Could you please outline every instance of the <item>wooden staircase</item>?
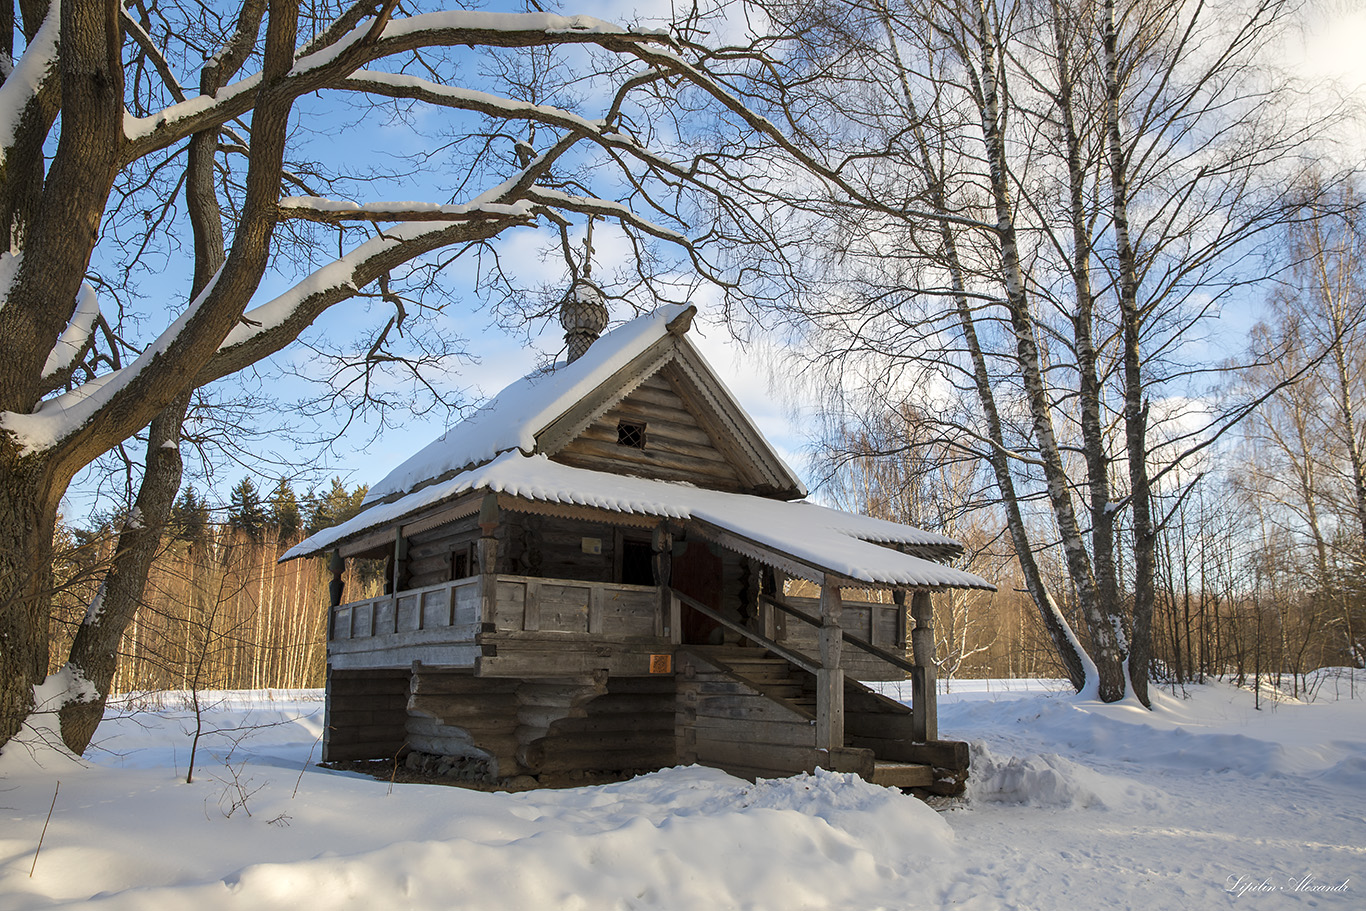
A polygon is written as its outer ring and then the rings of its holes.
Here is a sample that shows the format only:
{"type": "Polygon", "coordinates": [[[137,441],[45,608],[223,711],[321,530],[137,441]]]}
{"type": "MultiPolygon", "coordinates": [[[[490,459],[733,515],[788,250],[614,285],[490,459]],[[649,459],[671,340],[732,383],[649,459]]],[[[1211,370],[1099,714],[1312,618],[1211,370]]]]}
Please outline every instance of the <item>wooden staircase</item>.
{"type": "MultiPolygon", "coordinates": [[[[910,741],[912,709],[882,696],[856,680],[845,680],[845,752],[870,751],[872,760],[870,770],[864,761],[860,773],[876,784],[916,790],[922,793],[958,793],[966,776],[967,756],[966,744],[916,744],[910,741]],[[942,761],[962,769],[939,767],[942,761]]],[[[811,727],[813,744],[816,709],[816,676],[763,648],[742,646],[690,646],[686,649],[714,669],[787,710],[794,735],[805,725],[811,727]]]]}

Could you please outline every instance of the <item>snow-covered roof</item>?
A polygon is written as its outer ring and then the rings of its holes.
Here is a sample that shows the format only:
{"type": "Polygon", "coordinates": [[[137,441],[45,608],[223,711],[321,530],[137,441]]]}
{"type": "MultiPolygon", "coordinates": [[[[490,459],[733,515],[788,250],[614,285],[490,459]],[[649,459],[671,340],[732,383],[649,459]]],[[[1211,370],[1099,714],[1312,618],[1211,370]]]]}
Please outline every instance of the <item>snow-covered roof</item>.
{"type": "Polygon", "coordinates": [[[388,525],[472,491],[485,490],[533,501],[593,507],[613,512],[704,523],[747,540],[767,550],[823,572],[874,585],[995,589],[991,584],[976,575],[879,545],[898,544],[934,549],[959,547],[952,539],[908,526],[835,510],[807,501],[787,501],[704,489],[681,483],[617,475],[562,465],[542,456],[509,451],[488,463],[417,490],[395,501],[374,505],[348,521],[315,534],[286,553],[281,560],[317,554],[338,543],[388,525]]]}
{"type": "Polygon", "coordinates": [[[687,305],[668,305],[625,323],[593,342],[587,353],[573,362],[558,364],[551,370],[535,372],[510,384],[482,408],[437,438],[371,487],[364,501],[366,505],[386,500],[455,471],[480,465],[507,451],[516,450],[529,454],[536,450],[536,435],[668,333],[668,325],[688,309],[687,305]]]}

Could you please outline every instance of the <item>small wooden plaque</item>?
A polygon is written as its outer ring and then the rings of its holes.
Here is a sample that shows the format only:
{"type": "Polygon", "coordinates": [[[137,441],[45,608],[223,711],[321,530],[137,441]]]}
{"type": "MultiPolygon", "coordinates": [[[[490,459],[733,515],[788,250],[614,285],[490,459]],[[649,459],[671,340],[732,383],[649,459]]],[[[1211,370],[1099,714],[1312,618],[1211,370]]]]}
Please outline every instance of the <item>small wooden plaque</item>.
{"type": "Polygon", "coordinates": [[[672,656],[667,654],[651,654],[649,664],[649,672],[652,674],[665,674],[672,673],[672,656]]]}

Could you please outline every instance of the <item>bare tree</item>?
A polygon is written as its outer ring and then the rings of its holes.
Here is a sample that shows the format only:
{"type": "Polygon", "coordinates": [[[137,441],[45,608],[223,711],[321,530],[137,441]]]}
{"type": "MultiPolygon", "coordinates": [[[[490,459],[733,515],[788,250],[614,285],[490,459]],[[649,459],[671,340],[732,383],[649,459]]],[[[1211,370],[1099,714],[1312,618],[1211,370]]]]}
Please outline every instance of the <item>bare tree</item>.
{"type": "Polygon", "coordinates": [[[109,662],[179,481],[182,423],[191,391],[249,367],[290,345],[334,306],[378,287],[372,299],[392,310],[353,364],[363,385],[367,369],[403,359],[392,353],[416,304],[390,282],[438,267],[468,249],[496,259],[492,241],[508,230],[597,215],[619,222],[644,254],[655,241],[687,243],[679,210],[693,191],[721,209],[740,205],[727,182],[748,177],[722,154],[714,167],[684,146],[664,148],[675,131],[662,104],[681,84],[694,87],[694,105],[782,139],[707,72],[707,51],[663,32],[545,13],[424,12],[387,0],[301,5],[291,0],[135,0],[34,0],[9,19],[6,46],[25,45],[0,90],[0,384],[0,746],[20,731],[46,670],[53,531],[58,503],[77,471],[150,424],[147,459],[137,506],[124,530],[106,592],[122,590],[116,610],[91,609],[71,658],[82,696],[63,713],[64,735],[78,749],[89,739],[111,672],[109,662]],[[429,201],[414,203],[375,198],[374,163],[350,161],[348,143],[307,141],[301,117],[337,118],[345,98],[358,131],[408,116],[434,121],[445,142],[413,157],[404,190],[430,193],[429,201]],[[129,300],[129,273],[139,268],[161,272],[155,305],[137,342],[111,316],[129,300]],[[536,68],[549,60],[570,71],[579,94],[537,95],[536,68]],[[293,286],[265,301],[254,299],[272,269],[297,275],[293,286]],[[192,231],[181,231],[180,191],[192,231]],[[183,87],[197,75],[198,93],[183,87]]]}
{"type": "Polygon", "coordinates": [[[1316,131],[1336,114],[1300,102],[1294,86],[1257,64],[1288,22],[1292,3],[1264,0],[1222,6],[1103,0],[945,0],[919,5],[876,0],[835,0],[816,4],[762,3],[773,45],[787,40],[802,50],[774,56],[768,112],[840,176],[809,193],[791,230],[791,260],[767,253],[763,266],[791,284],[769,296],[812,341],[814,374],[846,396],[845,410],[898,409],[907,399],[928,403],[946,438],[990,465],[1028,588],[1075,685],[1092,679],[1102,700],[1147,696],[1157,534],[1187,491],[1190,477],[1179,469],[1247,414],[1254,401],[1239,399],[1220,409],[1179,407],[1207,396],[1220,368],[1191,355],[1208,318],[1280,267],[1266,253],[1282,220],[1295,217],[1283,190],[1302,186],[1316,131]],[[1066,569],[1065,598],[1051,592],[1034,554],[1055,547],[1066,569]],[[796,245],[824,256],[798,260],[796,245]]]}

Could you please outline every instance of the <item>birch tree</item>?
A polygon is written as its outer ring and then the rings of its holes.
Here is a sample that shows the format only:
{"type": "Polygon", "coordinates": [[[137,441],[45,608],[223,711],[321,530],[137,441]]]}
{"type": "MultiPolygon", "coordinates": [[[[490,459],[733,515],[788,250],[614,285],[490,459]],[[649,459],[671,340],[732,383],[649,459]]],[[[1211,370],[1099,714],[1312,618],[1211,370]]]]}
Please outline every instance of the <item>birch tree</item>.
{"type": "Polygon", "coordinates": [[[5,48],[24,50],[0,66],[0,510],[0,746],[20,732],[48,667],[52,542],[57,506],[76,472],[109,449],[149,427],[143,486],[102,596],[95,599],[55,694],[68,744],[81,750],[97,722],[117,642],[146,576],[148,557],[179,485],[182,425],[193,391],[279,353],[340,304],[363,294],[393,309],[358,367],[381,363],[414,304],[387,284],[406,268],[433,267],[471,248],[495,255],[491,242],[513,228],[557,227],[588,215],[613,219],[640,245],[675,243],[692,256],[680,200],[697,191],[716,209],[738,205],[728,169],[664,142],[675,130],[656,102],[679,83],[695,87],[698,103],[760,131],[774,132],[707,73],[705,52],[664,32],[542,12],[428,11],[392,0],[299,4],[290,0],[131,0],[32,0],[7,19],[5,48]],[[431,197],[416,202],[376,197],[363,177],[379,165],[350,160],[362,143],[297,141],[306,119],[337,117],[344,98],[356,131],[381,131],[394,117],[433,122],[454,155],[423,149],[406,191],[431,197]],[[159,295],[140,340],[130,343],[117,332],[119,273],[159,243],[159,295]],[[516,56],[529,54],[573,69],[579,98],[539,96],[516,56]],[[295,274],[293,287],[261,295],[266,276],[295,274]]]}
{"type": "Polygon", "coordinates": [[[882,0],[838,0],[817,4],[762,3],[772,44],[787,40],[803,49],[776,60],[772,102],[807,148],[818,149],[854,190],[852,198],[810,195],[803,227],[821,241],[824,258],[809,275],[768,265],[791,280],[788,315],[812,339],[814,374],[846,396],[844,410],[898,409],[909,400],[940,416],[944,434],[990,465],[1027,586],[1075,685],[1090,682],[1107,702],[1133,692],[1146,701],[1156,536],[1190,481],[1178,470],[1250,411],[1250,400],[1221,409],[1182,407],[1206,399],[1218,369],[1194,353],[1209,317],[1276,272],[1267,253],[1280,223],[1296,216],[1283,191],[1304,185],[1315,138],[1334,114],[1301,102],[1293,85],[1259,64],[1289,23],[1293,4],[1270,0],[1211,5],[1102,0],[949,0],[911,5],[882,0]],[[1055,548],[1067,570],[1066,592],[1052,592],[1033,561],[1039,548],[1055,548]],[[1159,504],[1153,492],[1164,478],[1173,498],[1159,504]]]}

